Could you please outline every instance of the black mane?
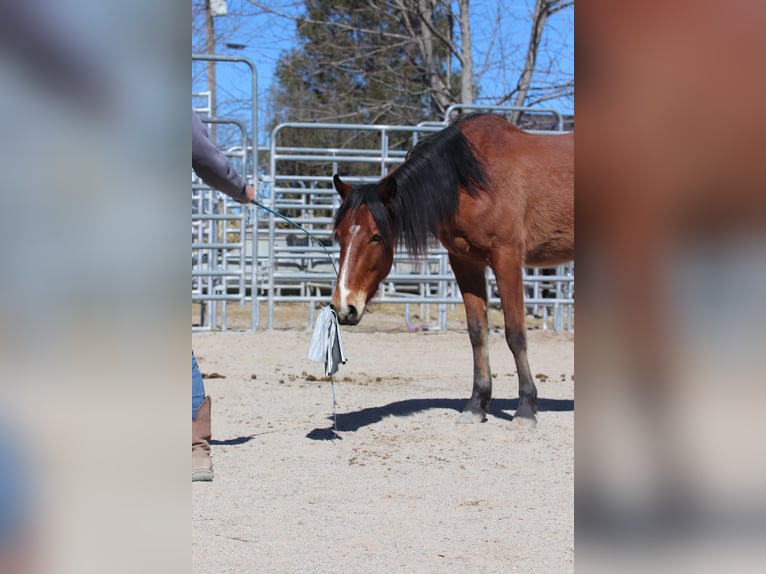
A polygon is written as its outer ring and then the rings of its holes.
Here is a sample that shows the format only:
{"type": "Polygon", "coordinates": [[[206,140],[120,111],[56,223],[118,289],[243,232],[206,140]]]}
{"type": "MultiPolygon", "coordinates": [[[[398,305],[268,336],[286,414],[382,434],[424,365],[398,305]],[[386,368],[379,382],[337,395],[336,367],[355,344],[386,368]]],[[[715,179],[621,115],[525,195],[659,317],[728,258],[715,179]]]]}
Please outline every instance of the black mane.
{"type": "Polygon", "coordinates": [[[408,153],[404,163],[376,183],[355,186],[338,210],[335,219],[336,227],[349,210],[354,215],[363,204],[368,207],[384,238],[389,244],[393,242],[404,245],[409,254],[416,256],[426,254],[429,238],[436,235],[439,224],[449,222],[454,216],[458,208],[459,187],[463,187],[470,195],[476,195],[480,189],[489,190],[489,182],[479,153],[465,137],[458,126],[479,114],[471,114],[460,119],[441,131],[422,140],[408,153]],[[395,181],[396,193],[390,205],[385,207],[380,197],[381,190],[389,180],[395,181]]]}

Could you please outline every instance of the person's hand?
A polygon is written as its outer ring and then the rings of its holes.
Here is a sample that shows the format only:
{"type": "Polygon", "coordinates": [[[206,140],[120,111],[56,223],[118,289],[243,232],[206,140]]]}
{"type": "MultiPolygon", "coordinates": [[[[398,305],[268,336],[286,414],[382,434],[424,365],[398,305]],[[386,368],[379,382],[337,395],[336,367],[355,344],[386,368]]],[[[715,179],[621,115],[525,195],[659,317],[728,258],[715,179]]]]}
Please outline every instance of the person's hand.
{"type": "Polygon", "coordinates": [[[245,189],[246,195],[247,196],[243,199],[238,201],[242,204],[248,204],[254,199],[255,195],[254,189],[249,185],[247,185],[245,189]]]}

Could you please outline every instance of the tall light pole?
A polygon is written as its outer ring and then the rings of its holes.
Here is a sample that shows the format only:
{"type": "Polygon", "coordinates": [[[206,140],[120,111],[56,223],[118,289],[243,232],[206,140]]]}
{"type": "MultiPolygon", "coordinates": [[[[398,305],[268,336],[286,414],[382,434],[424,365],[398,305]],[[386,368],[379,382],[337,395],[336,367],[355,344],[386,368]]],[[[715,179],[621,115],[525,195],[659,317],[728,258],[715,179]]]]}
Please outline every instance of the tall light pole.
{"type": "MultiPolygon", "coordinates": [[[[214,55],[216,51],[215,40],[214,16],[226,15],[227,11],[226,0],[205,0],[205,19],[206,41],[206,53],[209,55],[214,55]]],[[[211,117],[217,116],[216,62],[208,59],[207,66],[207,76],[208,90],[210,94],[210,113],[211,117]]],[[[209,130],[212,141],[217,144],[216,133],[216,124],[210,124],[209,130]]]]}

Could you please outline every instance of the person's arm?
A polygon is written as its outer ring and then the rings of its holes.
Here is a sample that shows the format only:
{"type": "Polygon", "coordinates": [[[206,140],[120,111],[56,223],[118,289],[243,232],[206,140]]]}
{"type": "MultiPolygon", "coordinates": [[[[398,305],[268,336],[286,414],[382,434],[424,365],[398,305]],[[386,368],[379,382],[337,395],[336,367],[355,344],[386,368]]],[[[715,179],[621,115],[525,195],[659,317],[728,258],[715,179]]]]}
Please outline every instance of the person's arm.
{"type": "Polygon", "coordinates": [[[222,151],[216,147],[209,137],[206,128],[195,112],[192,111],[192,166],[197,175],[208,185],[228,195],[241,203],[249,203],[254,197],[252,188],[246,185],[244,178],[236,171],[222,151]]]}

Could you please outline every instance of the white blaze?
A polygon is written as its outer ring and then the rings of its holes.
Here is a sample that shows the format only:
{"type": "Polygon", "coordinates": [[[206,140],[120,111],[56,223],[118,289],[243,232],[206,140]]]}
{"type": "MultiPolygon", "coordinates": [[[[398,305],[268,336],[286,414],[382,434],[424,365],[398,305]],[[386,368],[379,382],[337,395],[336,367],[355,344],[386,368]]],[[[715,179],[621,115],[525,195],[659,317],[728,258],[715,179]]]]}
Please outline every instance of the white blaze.
{"type": "Polygon", "coordinates": [[[359,225],[354,225],[350,227],[351,240],[348,243],[348,247],[345,258],[340,270],[338,281],[340,300],[340,306],[341,310],[346,310],[348,303],[348,296],[350,292],[348,284],[348,269],[349,261],[355,256],[355,243],[354,238],[359,231],[360,227],[359,225]]]}

